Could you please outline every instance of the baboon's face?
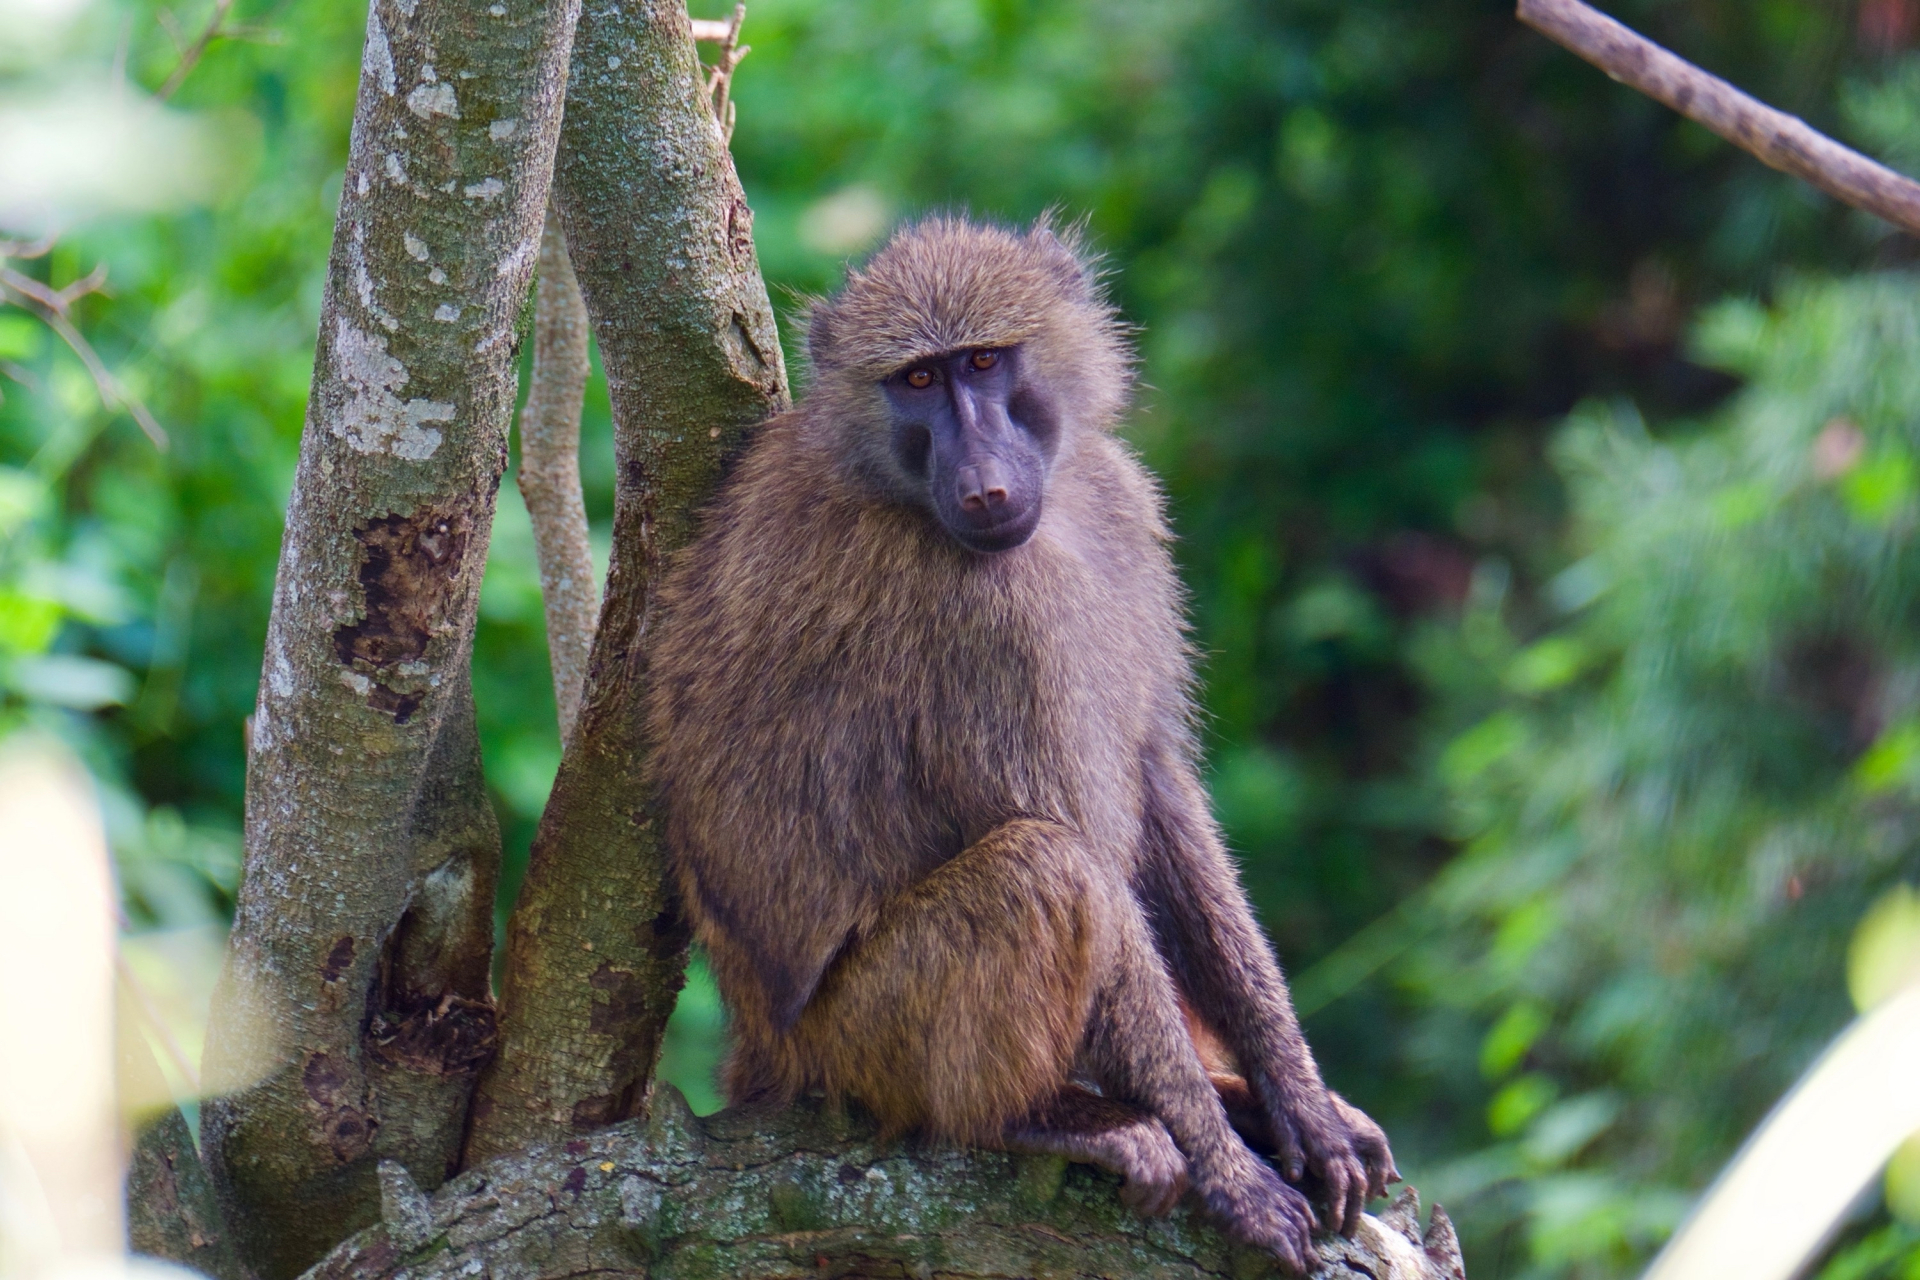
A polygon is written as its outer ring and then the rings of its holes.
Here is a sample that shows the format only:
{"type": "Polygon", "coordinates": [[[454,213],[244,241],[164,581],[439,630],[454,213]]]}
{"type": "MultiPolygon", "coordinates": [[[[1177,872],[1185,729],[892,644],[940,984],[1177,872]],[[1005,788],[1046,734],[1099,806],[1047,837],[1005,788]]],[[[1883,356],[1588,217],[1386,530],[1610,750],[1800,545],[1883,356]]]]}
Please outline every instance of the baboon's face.
{"type": "Polygon", "coordinates": [[[966,547],[981,553],[1006,552],[1026,542],[1039,523],[1048,469],[1058,437],[1059,416],[1048,393],[1023,375],[1020,347],[965,349],[918,361],[885,378],[882,387],[891,412],[891,448],[897,465],[923,489],[925,503],[946,530],[966,547]]]}

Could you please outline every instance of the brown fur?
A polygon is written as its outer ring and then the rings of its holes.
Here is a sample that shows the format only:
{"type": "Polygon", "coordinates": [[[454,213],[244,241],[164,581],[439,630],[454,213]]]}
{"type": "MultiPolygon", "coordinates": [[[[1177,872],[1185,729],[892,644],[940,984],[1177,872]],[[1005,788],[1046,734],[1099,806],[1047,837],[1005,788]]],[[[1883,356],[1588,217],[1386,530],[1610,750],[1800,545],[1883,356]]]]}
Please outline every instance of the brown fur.
{"type": "Polygon", "coordinates": [[[1248,909],[1196,775],[1182,604],[1156,484],[1110,432],[1124,405],[1131,354],[1077,247],[1043,225],[1026,234],[938,219],[903,232],[812,317],[813,388],[801,407],[764,427],[663,588],[650,714],[678,879],[732,1015],[731,1097],[781,1099],[811,1087],[859,1098],[891,1129],[964,1142],[1034,1146],[1084,1077],[1121,1108],[1136,1178],[1176,1186],[1152,1134],[1171,1135],[1206,1203],[1244,1234],[1303,1266],[1304,1213],[1234,1135],[1182,1016],[1181,992],[1248,1070],[1243,1086],[1274,1124],[1280,1158],[1328,1183],[1334,1222],[1352,1223],[1365,1188],[1382,1189],[1392,1164],[1384,1149],[1359,1153],[1300,1036],[1278,968],[1248,909]],[[915,360],[965,348],[1013,346],[1062,419],[1039,528],[1027,544],[993,557],[966,551],[917,504],[886,451],[887,412],[877,381],[915,360]]]}

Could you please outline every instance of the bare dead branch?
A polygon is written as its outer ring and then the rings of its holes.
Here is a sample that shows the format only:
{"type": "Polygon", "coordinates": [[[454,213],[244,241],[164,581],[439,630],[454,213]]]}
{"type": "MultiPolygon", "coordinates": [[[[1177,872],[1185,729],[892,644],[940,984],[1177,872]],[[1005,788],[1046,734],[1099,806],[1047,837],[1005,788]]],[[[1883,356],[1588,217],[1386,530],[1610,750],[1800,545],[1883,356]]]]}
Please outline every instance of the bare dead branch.
{"type": "Polygon", "coordinates": [[[101,290],[105,279],[105,266],[98,266],[86,276],[56,291],[11,268],[0,266],[0,301],[11,300],[40,319],[58,334],[88,370],[103,404],[110,409],[119,408],[130,414],[157,449],[164,451],[169,447],[168,435],[142,401],[131,393],[106,365],[69,318],[70,306],[79,298],[101,290]]]}
{"type": "MultiPolygon", "coordinates": [[[[37,392],[41,386],[40,380],[28,369],[12,361],[0,360],[0,376],[37,392]]],[[[2,403],[4,397],[0,397],[2,403]]]]}
{"type": "Polygon", "coordinates": [[[744,3],[737,3],[730,20],[689,19],[694,40],[720,44],[718,59],[709,72],[707,89],[725,140],[730,142],[736,118],[735,106],[730,99],[731,79],[737,66],[751,50],[750,46],[739,45],[738,41],[746,10],[744,3]]]}
{"type": "Polygon", "coordinates": [[[188,43],[175,15],[170,8],[160,8],[155,15],[155,20],[167,35],[177,55],[185,53],[188,43]]]}
{"type": "MultiPolygon", "coordinates": [[[[208,20],[195,40],[181,50],[180,59],[174,70],[154,95],[159,101],[165,101],[177,91],[194,69],[213,41],[227,34],[224,23],[234,0],[216,0],[208,20]]],[[[165,24],[178,47],[179,40],[170,12],[163,11],[165,24]]]]}
{"type": "Polygon", "coordinates": [[[1725,81],[1698,68],[1578,0],[1518,0],[1518,19],[1602,69],[1611,77],[1645,93],[1755,155],[1766,164],[1808,182],[1840,200],[1874,214],[1912,234],[1920,234],[1920,184],[1826,137],[1795,117],[1766,106],[1725,81]]]}
{"type": "Polygon", "coordinates": [[[49,235],[38,240],[24,242],[20,241],[0,240],[0,259],[32,260],[42,257],[49,253],[57,242],[57,236],[49,235]]]}
{"type": "Polygon", "coordinates": [[[587,312],[555,209],[548,204],[538,263],[533,360],[529,393],[521,418],[521,451],[518,481],[534,530],[552,673],[563,745],[572,737],[599,610],[599,594],[590,552],[579,466],[579,439],[583,394],[589,372],[587,312]]]}

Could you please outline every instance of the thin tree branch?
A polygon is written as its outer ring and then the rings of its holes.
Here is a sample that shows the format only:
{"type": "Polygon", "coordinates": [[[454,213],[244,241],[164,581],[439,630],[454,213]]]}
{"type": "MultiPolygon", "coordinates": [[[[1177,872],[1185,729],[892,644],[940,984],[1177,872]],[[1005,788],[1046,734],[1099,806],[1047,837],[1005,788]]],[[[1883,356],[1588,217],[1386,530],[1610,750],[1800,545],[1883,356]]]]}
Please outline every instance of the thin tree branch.
{"type": "Polygon", "coordinates": [[[1840,200],[1874,214],[1912,234],[1920,235],[1920,184],[1826,137],[1795,117],[1766,106],[1725,81],[1703,71],[1578,0],[1518,0],[1518,19],[1602,69],[1610,76],[1653,97],[1755,155],[1765,163],[1808,182],[1840,200]]]}
{"type": "Polygon", "coordinates": [[[521,451],[518,481],[533,526],[562,744],[572,737],[599,610],[599,597],[590,550],[579,466],[579,441],[583,394],[589,373],[587,313],[555,209],[548,204],[538,264],[533,360],[529,393],[521,418],[521,451]]]}
{"type": "MultiPolygon", "coordinates": [[[[213,41],[228,34],[222,27],[234,0],[215,0],[211,15],[196,39],[181,51],[180,62],[154,95],[157,100],[164,101],[170,98],[181,86],[194,69],[213,41]]],[[[172,34],[171,14],[167,14],[169,30],[172,34]]]]}
{"type": "MultiPolygon", "coordinates": [[[[57,291],[13,269],[0,265],[0,300],[9,300],[34,314],[58,334],[88,370],[105,407],[124,409],[133,417],[156,448],[164,452],[169,446],[168,435],[151,412],[107,367],[90,344],[70,320],[70,305],[81,297],[101,291],[105,278],[104,265],[57,291]]],[[[0,257],[34,255],[0,253],[0,257]]]]}
{"type": "Polygon", "coordinates": [[[736,119],[736,109],[730,98],[731,79],[738,65],[752,49],[738,42],[746,11],[745,3],[737,3],[730,20],[689,19],[695,40],[720,44],[718,59],[708,73],[707,90],[725,140],[730,143],[736,119]]]}
{"type": "MultiPolygon", "coordinates": [[[[522,413],[519,485],[533,526],[540,573],[551,668],[563,745],[572,738],[600,603],[595,589],[578,462],[579,432],[583,392],[589,374],[587,313],[555,210],[550,203],[543,233],[535,311],[535,349],[528,399],[522,413]]],[[[710,71],[705,87],[724,136],[730,142],[736,113],[729,97],[732,73],[751,48],[738,43],[746,6],[738,3],[729,21],[688,19],[695,40],[720,43],[719,59],[710,71]]]]}

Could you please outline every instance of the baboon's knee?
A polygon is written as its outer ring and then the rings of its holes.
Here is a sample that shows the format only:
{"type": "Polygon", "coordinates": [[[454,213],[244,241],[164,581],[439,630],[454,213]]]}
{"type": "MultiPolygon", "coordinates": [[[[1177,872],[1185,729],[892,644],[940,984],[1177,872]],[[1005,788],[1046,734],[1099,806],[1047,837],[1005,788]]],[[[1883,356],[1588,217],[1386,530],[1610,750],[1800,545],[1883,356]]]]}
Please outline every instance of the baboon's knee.
{"type": "Polygon", "coordinates": [[[834,1048],[848,1091],[860,1096],[893,1128],[917,1128],[962,1141],[987,1141],[1063,1086],[1078,1054],[1103,960],[1106,929],[1104,895],[1090,882],[1072,834],[1056,824],[1025,820],[998,828],[902,896],[858,949],[842,960],[805,1031],[834,1048]]]}

